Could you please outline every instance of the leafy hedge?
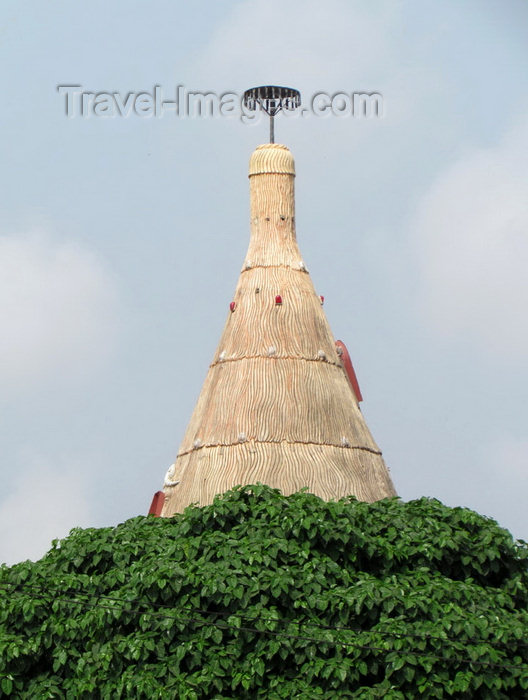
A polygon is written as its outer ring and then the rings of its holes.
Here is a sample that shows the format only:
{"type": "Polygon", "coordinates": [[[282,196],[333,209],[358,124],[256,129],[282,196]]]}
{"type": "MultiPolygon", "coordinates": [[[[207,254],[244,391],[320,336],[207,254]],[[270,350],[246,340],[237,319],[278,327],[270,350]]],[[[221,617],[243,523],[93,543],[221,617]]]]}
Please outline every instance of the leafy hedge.
{"type": "Polygon", "coordinates": [[[139,516],[113,528],[74,530],[41,560],[0,568],[0,697],[39,698],[370,698],[456,697],[461,698],[524,698],[528,696],[528,548],[492,521],[464,508],[449,508],[434,500],[422,499],[403,504],[395,498],[368,505],[350,498],[328,503],[303,492],[286,497],[266,486],[235,488],[206,507],[191,507],[173,520],[139,516]]]}

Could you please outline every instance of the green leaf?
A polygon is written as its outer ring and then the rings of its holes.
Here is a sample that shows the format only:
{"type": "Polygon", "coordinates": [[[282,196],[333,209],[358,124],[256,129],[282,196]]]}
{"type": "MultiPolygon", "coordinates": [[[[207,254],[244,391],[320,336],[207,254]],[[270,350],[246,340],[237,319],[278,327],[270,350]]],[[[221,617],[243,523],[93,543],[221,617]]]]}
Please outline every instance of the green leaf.
{"type": "Polygon", "coordinates": [[[216,644],[219,644],[222,640],[223,635],[222,634],[222,630],[218,627],[213,627],[212,629],[211,636],[213,640],[216,644]]]}

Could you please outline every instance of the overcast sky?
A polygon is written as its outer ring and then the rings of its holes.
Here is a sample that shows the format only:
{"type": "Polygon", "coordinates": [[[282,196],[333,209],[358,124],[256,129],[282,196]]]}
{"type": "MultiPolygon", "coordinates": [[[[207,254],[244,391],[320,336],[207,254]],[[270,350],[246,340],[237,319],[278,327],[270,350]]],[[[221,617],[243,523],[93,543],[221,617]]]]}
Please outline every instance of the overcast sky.
{"type": "Polygon", "coordinates": [[[288,84],[301,90],[305,106],[316,92],[377,92],[383,96],[383,118],[360,119],[347,116],[277,118],[276,140],[290,146],[296,159],[298,242],[335,334],[349,347],[364,397],[362,409],[403,500],[426,495],[490,515],[520,538],[528,539],[528,322],[528,156],[528,6],[521,0],[358,2],[345,0],[241,0],[237,2],[97,1],[86,3],[3,0],[0,25],[1,106],[0,171],[0,562],[37,558],[74,526],[104,526],[144,513],[174,459],[223,326],[249,240],[247,163],[253,147],[268,140],[266,122],[243,124],[239,117],[189,118],[168,111],[159,116],[67,116],[59,85],[79,85],[84,92],[141,93],[159,85],[165,99],[172,99],[178,84],[190,91],[238,92],[258,84],[288,84]]]}

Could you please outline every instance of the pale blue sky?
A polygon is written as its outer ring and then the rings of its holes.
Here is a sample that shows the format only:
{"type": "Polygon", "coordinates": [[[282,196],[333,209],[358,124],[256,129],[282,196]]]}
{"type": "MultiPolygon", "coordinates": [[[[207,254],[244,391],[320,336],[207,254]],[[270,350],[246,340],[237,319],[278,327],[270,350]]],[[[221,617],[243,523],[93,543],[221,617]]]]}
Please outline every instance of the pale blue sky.
{"type": "Polygon", "coordinates": [[[139,92],[159,84],[168,95],[180,84],[191,90],[239,91],[263,83],[289,84],[300,89],[306,101],[316,91],[376,91],[384,95],[385,118],[378,120],[327,118],[277,119],[276,137],[292,149],[297,162],[297,219],[299,244],[334,331],[349,347],[364,396],[363,411],[403,499],[427,495],[489,515],[528,540],[527,327],[528,212],[526,155],[528,143],[528,8],[524,2],[353,2],[346,0],[242,0],[238,2],[3,2],[0,19],[1,110],[0,171],[0,388],[1,422],[0,561],[41,556],[51,540],[77,525],[105,526],[146,511],[176,453],[220,334],[249,239],[247,165],[252,148],[267,140],[267,124],[243,125],[238,119],[118,118],[67,119],[57,85],[80,84],[88,91],[139,92]]]}

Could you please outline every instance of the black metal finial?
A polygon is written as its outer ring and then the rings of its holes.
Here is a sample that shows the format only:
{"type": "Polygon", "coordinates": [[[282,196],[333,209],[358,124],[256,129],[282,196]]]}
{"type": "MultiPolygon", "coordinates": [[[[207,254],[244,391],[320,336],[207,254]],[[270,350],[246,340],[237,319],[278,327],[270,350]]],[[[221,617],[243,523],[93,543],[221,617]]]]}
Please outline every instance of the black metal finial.
{"type": "Polygon", "coordinates": [[[292,110],[300,106],[301,102],[300,92],[292,88],[277,86],[260,86],[248,90],[244,92],[243,102],[246,107],[251,110],[256,110],[258,105],[270,116],[270,143],[274,143],[274,117],[282,109],[292,110]]]}

